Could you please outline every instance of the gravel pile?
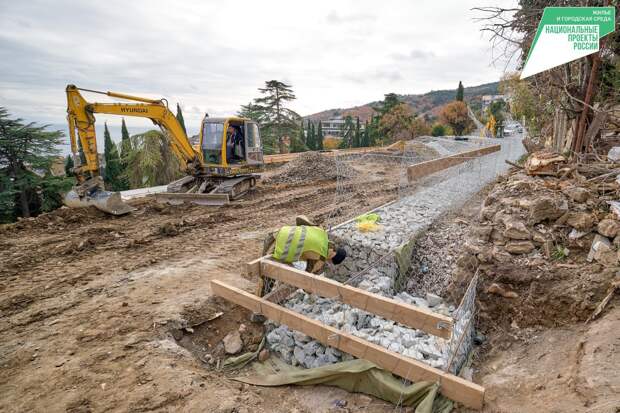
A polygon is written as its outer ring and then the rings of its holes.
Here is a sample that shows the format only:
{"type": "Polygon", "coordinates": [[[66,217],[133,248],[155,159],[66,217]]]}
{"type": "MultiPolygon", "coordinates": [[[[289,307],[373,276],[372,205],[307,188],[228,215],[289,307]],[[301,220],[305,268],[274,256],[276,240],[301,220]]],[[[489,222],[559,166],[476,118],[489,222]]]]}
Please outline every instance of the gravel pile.
{"type": "Polygon", "coordinates": [[[338,176],[345,177],[351,177],[356,175],[357,171],[344,163],[341,163],[338,169],[334,157],[322,155],[318,152],[305,152],[295,159],[282,167],[281,171],[265,180],[266,183],[302,183],[323,180],[337,180],[338,176]]]}
{"type": "Polygon", "coordinates": [[[456,222],[448,221],[434,225],[417,239],[413,248],[410,272],[407,276],[407,290],[414,293],[430,292],[441,295],[446,291],[460,254],[463,248],[463,244],[468,230],[468,224],[463,221],[456,222]]]}

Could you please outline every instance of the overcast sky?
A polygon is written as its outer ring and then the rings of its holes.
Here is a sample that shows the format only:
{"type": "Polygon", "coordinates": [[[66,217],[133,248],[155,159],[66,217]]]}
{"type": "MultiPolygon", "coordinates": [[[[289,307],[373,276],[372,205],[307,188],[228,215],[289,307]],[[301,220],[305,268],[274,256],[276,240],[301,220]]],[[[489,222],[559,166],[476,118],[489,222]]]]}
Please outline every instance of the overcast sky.
{"type": "MultiPolygon", "coordinates": [[[[381,99],[385,93],[422,93],[434,89],[455,88],[459,80],[469,86],[498,80],[504,69],[502,65],[493,66],[489,40],[480,34],[472,7],[490,3],[486,0],[406,1],[255,1],[70,1],[0,0],[0,104],[14,114],[29,120],[57,124],[65,122],[65,85],[71,83],[85,88],[116,91],[151,97],[166,97],[172,105],[181,103],[187,123],[194,129],[205,112],[217,116],[236,113],[241,105],[253,100],[265,80],[276,79],[292,84],[297,97],[291,108],[304,115],[331,108],[358,105],[381,99]]],[[[142,125],[141,121],[128,120],[129,124],[142,125]]],[[[98,122],[109,118],[100,116],[98,122]]]]}

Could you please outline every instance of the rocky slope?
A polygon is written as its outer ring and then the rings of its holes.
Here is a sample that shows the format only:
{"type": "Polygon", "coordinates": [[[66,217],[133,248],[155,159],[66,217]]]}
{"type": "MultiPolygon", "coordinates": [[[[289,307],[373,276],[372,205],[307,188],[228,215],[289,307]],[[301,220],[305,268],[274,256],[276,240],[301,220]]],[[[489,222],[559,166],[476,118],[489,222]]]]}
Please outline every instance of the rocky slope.
{"type": "MultiPolygon", "coordinates": [[[[457,270],[453,284],[455,291],[461,289],[477,267],[482,275],[483,292],[480,296],[483,326],[488,330],[508,325],[529,326],[554,326],[586,320],[603,298],[619,269],[620,217],[612,208],[618,197],[620,188],[613,175],[608,183],[602,174],[586,177],[576,168],[564,168],[555,176],[531,176],[522,170],[512,171],[484,200],[477,225],[473,229],[457,261],[457,270]]],[[[614,169],[608,166],[600,171],[614,169]]]]}

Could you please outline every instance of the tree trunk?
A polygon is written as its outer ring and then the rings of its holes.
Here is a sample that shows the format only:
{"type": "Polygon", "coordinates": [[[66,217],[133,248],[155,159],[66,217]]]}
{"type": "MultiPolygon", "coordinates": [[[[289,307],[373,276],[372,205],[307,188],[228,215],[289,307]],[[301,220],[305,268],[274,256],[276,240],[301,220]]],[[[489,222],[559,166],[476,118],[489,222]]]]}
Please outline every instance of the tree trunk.
{"type": "MultiPolygon", "coordinates": [[[[19,203],[22,216],[27,218],[31,216],[30,212],[28,199],[27,188],[20,184],[19,189],[20,189],[19,196],[19,203]]],[[[10,164],[9,169],[11,172],[11,177],[15,183],[19,182],[18,178],[21,174],[20,167],[16,161],[12,160],[8,163],[10,164]]]]}
{"type": "Polygon", "coordinates": [[[26,218],[30,217],[30,212],[27,193],[25,188],[22,188],[19,193],[20,203],[21,212],[22,216],[26,218]]]}
{"type": "Polygon", "coordinates": [[[590,107],[594,99],[595,91],[598,85],[595,88],[595,84],[598,84],[598,70],[601,60],[599,51],[593,55],[591,68],[584,100],[585,104],[583,105],[583,109],[578,120],[577,129],[575,136],[573,152],[577,153],[581,153],[588,148],[584,148],[585,141],[586,123],[589,113],[590,107]]]}

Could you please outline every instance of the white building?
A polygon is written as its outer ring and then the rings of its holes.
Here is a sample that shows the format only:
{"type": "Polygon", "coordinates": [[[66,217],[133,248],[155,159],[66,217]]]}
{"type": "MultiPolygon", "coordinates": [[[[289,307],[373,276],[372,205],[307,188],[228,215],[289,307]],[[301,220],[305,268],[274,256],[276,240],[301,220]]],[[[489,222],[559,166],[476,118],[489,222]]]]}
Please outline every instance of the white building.
{"type": "MultiPolygon", "coordinates": [[[[342,117],[336,117],[328,119],[327,121],[321,121],[322,129],[324,136],[330,135],[337,137],[341,137],[344,135],[344,131],[346,120],[342,117]]],[[[360,123],[360,130],[363,131],[365,127],[364,123],[360,123]]],[[[353,124],[355,128],[356,119],[353,119],[353,124]]]]}
{"type": "Polygon", "coordinates": [[[485,110],[489,107],[491,103],[498,101],[504,101],[506,102],[507,100],[505,95],[483,95],[481,99],[482,107],[483,112],[485,110]]]}

